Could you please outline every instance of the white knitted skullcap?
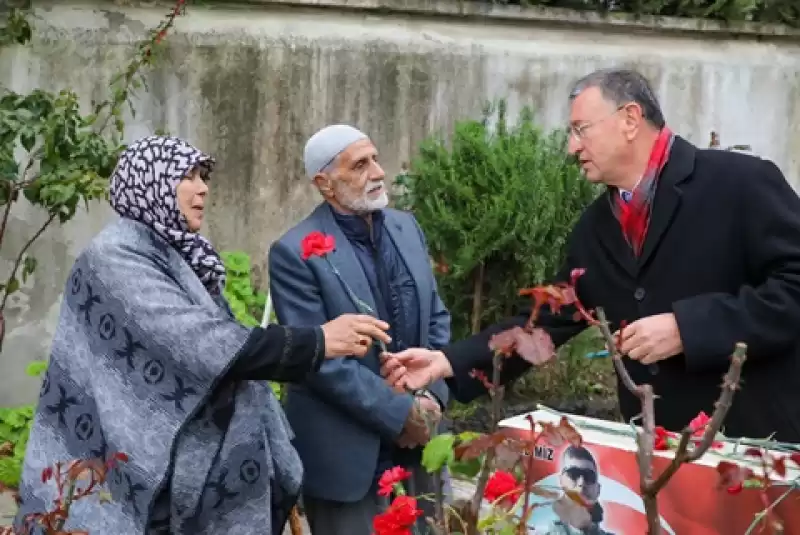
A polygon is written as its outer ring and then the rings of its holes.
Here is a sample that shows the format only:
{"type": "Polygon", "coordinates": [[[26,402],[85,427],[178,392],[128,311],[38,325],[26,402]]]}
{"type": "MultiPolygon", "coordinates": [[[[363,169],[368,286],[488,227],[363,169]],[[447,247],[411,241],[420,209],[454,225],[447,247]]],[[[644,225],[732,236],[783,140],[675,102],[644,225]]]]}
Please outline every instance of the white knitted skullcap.
{"type": "Polygon", "coordinates": [[[338,124],[324,127],[309,138],[304,149],[304,164],[308,178],[312,178],[321,171],[352,143],[368,138],[368,136],[359,130],[349,125],[338,124]]]}

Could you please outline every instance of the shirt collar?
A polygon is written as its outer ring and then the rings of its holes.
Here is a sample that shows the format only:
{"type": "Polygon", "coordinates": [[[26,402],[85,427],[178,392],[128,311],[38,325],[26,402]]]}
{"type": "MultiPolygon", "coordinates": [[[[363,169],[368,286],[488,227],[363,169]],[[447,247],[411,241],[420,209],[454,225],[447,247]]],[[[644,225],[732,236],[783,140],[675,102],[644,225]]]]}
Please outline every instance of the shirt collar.
{"type": "Polygon", "coordinates": [[[351,214],[344,214],[339,212],[329,205],[331,211],[335,220],[346,237],[351,240],[364,243],[378,242],[382,230],[384,218],[384,214],[382,210],[372,212],[371,216],[374,232],[372,236],[370,225],[363,216],[351,214]]]}

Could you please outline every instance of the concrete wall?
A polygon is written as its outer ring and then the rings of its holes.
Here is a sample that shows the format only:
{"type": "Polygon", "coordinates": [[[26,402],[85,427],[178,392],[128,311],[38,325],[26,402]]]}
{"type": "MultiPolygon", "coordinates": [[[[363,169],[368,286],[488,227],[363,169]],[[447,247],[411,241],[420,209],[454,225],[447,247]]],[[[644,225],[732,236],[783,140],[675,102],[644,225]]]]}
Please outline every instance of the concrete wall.
{"type": "MultiPolygon", "coordinates": [[[[243,7],[220,1],[189,9],[188,15],[179,19],[164,59],[149,77],[150,92],[138,100],[136,119],[129,118],[129,140],[162,128],[187,138],[218,157],[207,234],[220,249],[245,249],[262,264],[269,243],[310,211],[318,198],[300,172],[303,141],[317,128],[334,121],[352,122],[369,132],[376,141],[388,173],[395,175],[427,132],[448,130],[455,119],[477,115],[486,98],[508,97],[512,113],[525,103],[536,107],[545,125],[559,128],[566,120],[566,88],[579,76],[597,67],[625,64],[639,68],[653,78],[671,127],[695,142],[707,146],[710,130],[720,131],[723,144],[750,144],[758,154],[776,161],[795,185],[800,181],[800,56],[797,35],[790,30],[747,26],[733,33],[715,24],[691,21],[604,19],[598,16],[440,0],[393,2],[390,10],[376,0],[262,1],[243,7]]],[[[97,0],[83,5],[65,0],[50,3],[33,0],[36,39],[31,47],[0,50],[0,81],[16,90],[74,88],[87,103],[102,98],[110,78],[124,63],[131,41],[156,25],[168,7],[97,0]]],[[[100,204],[63,227],[52,228],[33,250],[41,265],[32,282],[12,300],[7,315],[9,332],[0,362],[0,405],[35,400],[39,382],[23,376],[25,362],[47,356],[65,277],[77,253],[112,215],[100,204]]],[[[7,273],[15,253],[44,217],[29,206],[17,205],[0,256],[0,275],[7,273]]]]}

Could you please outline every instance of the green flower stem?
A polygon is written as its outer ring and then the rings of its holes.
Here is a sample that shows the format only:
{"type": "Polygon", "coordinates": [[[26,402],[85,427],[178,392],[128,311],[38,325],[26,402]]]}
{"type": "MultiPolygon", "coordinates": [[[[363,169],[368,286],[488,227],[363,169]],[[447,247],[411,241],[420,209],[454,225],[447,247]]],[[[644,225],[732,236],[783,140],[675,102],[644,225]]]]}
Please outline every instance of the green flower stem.
{"type": "Polygon", "coordinates": [[[757,526],[758,527],[762,519],[767,515],[770,510],[774,508],[794,491],[798,488],[800,488],[800,483],[796,479],[788,489],[767,508],[755,515],[754,519],[748,528],[744,535],[751,535],[757,526]]]}
{"type": "MultiPolygon", "coordinates": [[[[326,254],[324,257],[334,274],[339,280],[350,298],[362,314],[366,314],[379,319],[374,310],[365,302],[356,295],[344,279],[337,267],[332,263],[326,254]]],[[[410,390],[406,391],[413,396],[413,406],[415,411],[420,414],[428,430],[429,437],[433,438],[436,434],[436,422],[427,415],[427,411],[422,410],[416,391],[410,390]]],[[[440,515],[439,511],[442,511],[440,521],[444,519],[443,508],[443,495],[441,489],[441,470],[436,479],[437,490],[435,503],[437,514],[437,521],[440,515]]],[[[378,346],[379,354],[383,354],[387,352],[387,348],[383,341],[375,339],[374,344],[378,346]]],[[[405,490],[399,485],[394,487],[396,495],[405,495],[405,490]]],[[[420,535],[416,523],[413,528],[414,535],[420,535]]]]}

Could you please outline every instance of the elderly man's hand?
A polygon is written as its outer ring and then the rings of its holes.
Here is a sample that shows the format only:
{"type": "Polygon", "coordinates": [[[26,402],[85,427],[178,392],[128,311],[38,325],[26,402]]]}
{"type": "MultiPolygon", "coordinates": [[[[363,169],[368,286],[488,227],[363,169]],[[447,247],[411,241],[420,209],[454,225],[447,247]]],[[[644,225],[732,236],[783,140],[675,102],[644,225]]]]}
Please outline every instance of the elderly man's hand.
{"type": "Polygon", "coordinates": [[[430,439],[434,430],[440,421],[442,416],[441,409],[437,402],[425,396],[419,395],[415,397],[415,404],[405,424],[403,431],[397,441],[398,446],[405,448],[414,448],[425,445],[430,439]]]}
{"type": "Polygon", "coordinates": [[[682,353],[683,347],[679,330],[674,314],[666,313],[639,319],[623,328],[621,335],[620,352],[632,359],[648,365],[682,353]]]}
{"type": "Polygon", "coordinates": [[[452,368],[444,353],[421,348],[411,348],[398,353],[387,353],[383,355],[383,363],[381,369],[381,373],[391,387],[398,392],[423,389],[436,380],[452,376],[452,368]]]}

